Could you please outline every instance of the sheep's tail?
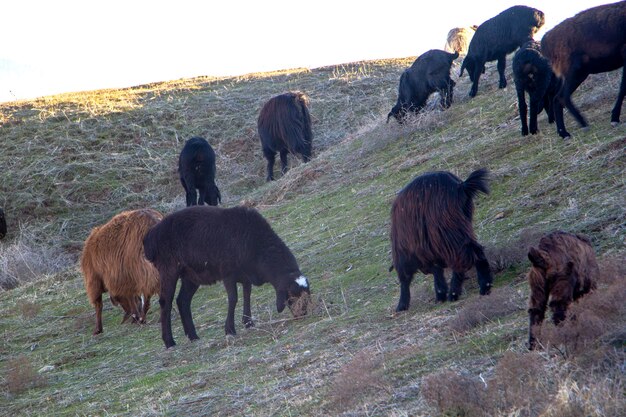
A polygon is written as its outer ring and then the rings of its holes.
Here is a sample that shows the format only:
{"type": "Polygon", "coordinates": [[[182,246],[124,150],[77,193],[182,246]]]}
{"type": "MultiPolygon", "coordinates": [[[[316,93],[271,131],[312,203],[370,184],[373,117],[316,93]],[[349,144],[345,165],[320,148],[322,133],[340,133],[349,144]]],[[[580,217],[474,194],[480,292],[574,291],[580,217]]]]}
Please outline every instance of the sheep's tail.
{"type": "Polygon", "coordinates": [[[459,56],[459,51],[457,50],[453,52],[455,53],[454,54],[450,54],[450,62],[451,62],[458,58],[459,56]]]}
{"type": "Polygon", "coordinates": [[[468,177],[462,184],[463,189],[472,200],[479,191],[485,194],[489,194],[490,190],[488,185],[489,177],[489,172],[486,168],[482,168],[471,173],[468,177]]]}

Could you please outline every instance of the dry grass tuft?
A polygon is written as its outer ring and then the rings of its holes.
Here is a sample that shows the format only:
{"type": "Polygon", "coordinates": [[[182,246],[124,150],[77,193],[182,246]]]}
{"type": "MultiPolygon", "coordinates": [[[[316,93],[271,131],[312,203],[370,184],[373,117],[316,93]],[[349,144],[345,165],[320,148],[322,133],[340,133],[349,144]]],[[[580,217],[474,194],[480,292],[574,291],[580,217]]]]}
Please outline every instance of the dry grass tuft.
{"type": "Polygon", "coordinates": [[[454,331],[462,333],[469,331],[475,327],[485,323],[495,321],[525,308],[524,301],[517,292],[511,290],[511,288],[506,287],[492,290],[491,295],[468,299],[449,324],[454,331]]]}
{"type": "Polygon", "coordinates": [[[488,381],[490,404],[494,415],[508,415],[531,416],[539,415],[541,410],[545,407],[550,398],[550,383],[547,372],[544,366],[544,360],[536,354],[526,352],[522,353],[507,351],[495,367],[495,375],[488,381]]]}
{"type": "Polygon", "coordinates": [[[383,363],[382,358],[375,353],[368,349],[364,349],[356,354],[349,363],[345,364],[339,371],[330,386],[330,406],[332,411],[337,412],[349,409],[359,404],[364,402],[367,397],[379,391],[387,391],[388,387],[383,378],[382,373],[382,367],[383,363]]]}
{"type": "Polygon", "coordinates": [[[41,244],[33,233],[26,229],[22,229],[17,240],[4,244],[0,244],[0,289],[7,290],[14,288],[24,283],[39,279],[43,276],[47,276],[66,269],[76,261],[74,257],[61,249],[43,244],[41,244]]]}
{"type": "Polygon", "coordinates": [[[434,374],[431,374],[423,378],[421,392],[428,405],[437,409],[443,414],[449,416],[467,417],[474,416],[483,416],[488,415],[489,408],[488,403],[487,391],[484,383],[478,379],[452,371],[448,370],[434,374]]]}
{"type": "Polygon", "coordinates": [[[527,260],[527,256],[529,247],[537,244],[543,234],[541,231],[531,228],[521,230],[519,238],[502,246],[494,247],[489,246],[485,248],[485,252],[494,273],[498,273],[527,260]]]}
{"type": "Polygon", "coordinates": [[[5,366],[7,391],[12,394],[19,394],[31,388],[43,387],[48,383],[44,376],[38,374],[29,359],[23,355],[15,358],[8,360],[5,366]]]}

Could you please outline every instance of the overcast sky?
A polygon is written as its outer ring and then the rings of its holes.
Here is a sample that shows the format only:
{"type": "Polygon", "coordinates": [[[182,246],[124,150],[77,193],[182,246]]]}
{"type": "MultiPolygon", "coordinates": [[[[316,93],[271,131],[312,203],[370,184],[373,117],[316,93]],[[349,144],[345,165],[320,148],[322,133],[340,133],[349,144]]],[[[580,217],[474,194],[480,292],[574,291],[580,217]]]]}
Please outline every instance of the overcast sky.
{"type": "Polygon", "coordinates": [[[367,59],[415,56],[434,48],[443,49],[448,30],[454,27],[479,24],[514,4],[524,4],[542,10],[546,16],[546,24],[538,36],[564,19],[590,7],[608,2],[589,0],[547,0],[524,3],[506,0],[482,1],[462,0],[433,1],[297,0],[177,0],[173,1],[115,0],[4,0],[0,12],[0,102],[72,91],[126,87],[145,83],[205,75],[232,75],[299,67],[313,68],[367,59]]]}

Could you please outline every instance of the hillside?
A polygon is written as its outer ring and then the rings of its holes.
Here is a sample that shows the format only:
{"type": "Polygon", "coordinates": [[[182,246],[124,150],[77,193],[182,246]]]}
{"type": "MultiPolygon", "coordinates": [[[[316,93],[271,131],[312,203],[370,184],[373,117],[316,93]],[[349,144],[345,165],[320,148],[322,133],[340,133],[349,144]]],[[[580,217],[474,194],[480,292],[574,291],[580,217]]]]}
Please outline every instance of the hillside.
{"type": "Polygon", "coordinates": [[[146,85],[128,89],[69,94],[0,105],[0,206],[5,209],[10,234],[0,243],[1,415],[500,415],[601,416],[624,415],[625,280],[626,196],[626,129],[610,127],[609,116],[621,78],[620,71],[590,77],[573,97],[592,126],[584,132],[566,115],[572,140],[562,141],[542,113],[539,120],[540,135],[521,137],[514,87],[497,90],[495,68],[490,65],[474,99],[468,100],[469,78],[457,79],[454,105],[444,112],[434,108],[402,126],[384,120],[395,100],[399,74],[414,58],[345,64],[312,70],[292,70],[230,78],[199,78],[146,85]],[[176,171],[178,154],[186,138],[205,136],[216,150],[218,179],[224,207],[244,203],[258,208],[292,250],[311,283],[315,304],[308,318],[298,320],[276,313],[273,290],[268,286],[254,288],[252,298],[256,327],[246,331],[240,323],[241,307],[237,305],[237,336],[225,338],[226,294],[222,285],[199,288],[191,307],[200,339],[192,344],[185,338],[177,313],[172,320],[177,347],[165,351],[161,338],[156,298],[146,326],[120,325],[121,311],[105,301],[104,333],[93,338],[94,312],[86,297],[77,260],[88,231],[122,210],[149,206],[167,214],[185,206],[176,171]],[[394,314],[399,292],[395,273],[390,273],[389,212],[395,193],[415,176],[430,170],[449,170],[463,178],[480,166],[491,170],[491,195],[477,198],[474,226],[496,272],[494,293],[480,298],[474,277],[469,278],[460,302],[439,304],[434,301],[432,278],[418,274],[412,285],[412,304],[408,313],[394,314]],[[542,329],[550,349],[527,352],[527,248],[545,232],[560,228],[590,236],[601,263],[603,280],[597,293],[579,307],[578,320],[558,330],[547,322],[542,329]],[[265,183],[264,162],[256,134],[256,117],[262,104],[273,95],[292,89],[302,90],[311,97],[315,158],[305,165],[290,157],[293,169],[277,182],[265,183]]]}

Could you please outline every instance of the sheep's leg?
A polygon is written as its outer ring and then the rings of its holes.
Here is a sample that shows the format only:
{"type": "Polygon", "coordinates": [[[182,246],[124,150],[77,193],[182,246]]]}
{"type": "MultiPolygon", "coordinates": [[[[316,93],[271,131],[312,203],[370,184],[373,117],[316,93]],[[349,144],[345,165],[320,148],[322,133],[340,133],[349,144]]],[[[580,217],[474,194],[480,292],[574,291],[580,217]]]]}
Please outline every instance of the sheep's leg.
{"type": "Polygon", "coordinates": [[[182,180],[184,187],[186,191],[186,203],[187,207],[199,204],[198,203],[197,199],[196,186],[192,176],[189,176],[182,180]]]}
{"type": "Polygon", "coordinates": [[[493,283],[493,274],[489,263],[484,253],[483,247],[478,244],[474,244],[474,251],[476,259],[475,264],[476,269],[480,295],[486,295],[490,294],[493,283]]]}
{"type": "Polygon", "coordinates": [[[536,337],[535,332],[536,326],[540,326],[544,320],[545,310],[545,302],[544,305],[536,308],[529,308],[528,312],[529,314],[529,332],[528,349],[533,350],[536,345],[536,337]]]}
{"type": "Polygon", "coordinates": [[[471,97],[475,97],[477,93],[478,85],[481,74],[484,67],[484,63],[475,62],[477,63],[473,69],[472,84],[469,95],[471,97]]]}
{"type": "Polygon", "coordinates": [[[238,299],[236,281],[232,279],[224,279],[223,281],[228,297],[228,311],[227,318],[225,324],[225,335],[236,335],[234,317],[236,304],[238,299]]]}
{"type": "Polygon", "coordinates": [[[204,205],[208,195],[208,187],[202,186],[201,186],[198,191],[198,199],[197,204],[200,205],[204,205]]]}
{"type": "Polygon", "coordinates": [[[152,298],[148,295],[149,296],[144,296],[143,304],[141,312],[140,321],[141,323],[145,323],[146,321],[147,314],[150,307],[150,298],[152,298]]]}
{"type": "Polygon", "coordinates": [[[281,169],[281,175],[285,175],[288,170],[288,150],[284,149],[280,151],[281,169]]]}
{"type": "Polygon", "coordinates": [[[176,344],[172,336],[171,321],[171,316],[172,304],[176,287],[177,280],[176,273],[160,270],[161,285],[159,302],[160,308],[160,317],[162,333],[162,338],[166,347],[169,348],[176,344]]]}
{"type": "Polygon", "coordinates": [[[433,270],[434,282],[434,286],[435,290],[436,300],[440,302],[445,302],[448,291],[448,287],[444,273],[444,269],[440,267],[434,267],[433,270]]]}
{"type": "Polygon", "coordinates": [[[397,312],[404,311],[408,310],[410,303],[411,294],[410,291],[410,285],[414,275],[416,271],[415,267],[402,259],[397,262],[395,266],[397,273],[398,278],[400,285],[400,296],[398,304],[396,310],[397,312]]]}
{"type": "Polygon", "coordinates": [[[545,95],[543,101],[544,99],[544,108],[547,114],[548,118],[548,123],[550,124],[554,123],[554,114],[553,103],[549,96],[545,95]]]}
{"type": "Polygon", "coordinates": [[[538,127],[537,121],[538,115],[541,110],[541,104],[539,100],[532,96],[531,95],[530,104],[530,134],[534,135],[539,132],[538,127]]]}
{"type": "Polygon", "coordinates": [[[93,303],[95,308],[96,318],[96,326],[93,335],[96,335],[102,333],[103,329],[102,322],[102,311],[103,305],[102,298],[102,294],[98,294],[100,295],[95,299],[93,303]]]}
{"type": "Polygon", "coordinates": [[[448,294],[448,301],[457,301],[460,296],[462,292],[463,281],[465,280],[465,273],[458,271],[453,271],[451,279],[450,286],[448,294]]]}
{"type": "Polygon", "coordinates": [[[263,151],[264,155],[267,160],[267,172],[266,181],[273,181],[274,177],[273,173],[275,160],[275,152],[272,151],[268,149],[264,148],[263,151]]]}
{"type": "Polygon", "coordinates": [[[242,283],[243,291],[243,314],[242,321],[245,327],[249,328],[254,326],[254,323],[252,319],[251,310],[251,290],[252,284],[249,282],[242,283]]]}
{"type": "Polygon", "coordinates": [[[499,89],[506,88],[507,84],[505,73],[506,61],[506,55],[504,54],[498,58],[497,63],[497,68],[499,75],[499,89]]]}
{"type": "Polygon", "coordinates": [[[555,97],[554,102],[554,112],[557,128],[557,132],[562,138],[567,139],[571,136],[565,129],[563,114],[563,108],[565,107],[569,110],[573,117],[577,120],[581,127],[587,127],[587,123],[576,107],[573,104],[571,100],[571,95],[586,78],[587,74],[578,74],[572,71],[565,78],[559,91],[555,97]]]}
{"type": "MultiPolygon", "coordinates": [[[[525,136],[529,134],[527,119],[527,105],[525,97],[525,91],[522,85],[516,85],[516,89],[518,101],[518,105],[520,117],[522,128],[522,135],[525,136]]],[[[531,103],[532,105],[532,100],[531,103]]]]}
{"type": "Polygon", "coordinates": [[[611,123],[614,127],[619,123],[620,119],[621,110],[624,98],[626,95],[626,52],[623,53],[624,63],[624,67],[622,72],[622,76],[620,88],[616,102],[612,110],[611,115],[611,123]]]}
{"type": "Polygon", "coordinates": [[[181,288],[176,300],[185,334],[191,340],[195,340],[199,339],[196,332],[191,313],[191,302],[192,298],[199,286],[188,279],[182,278],[181,281],[181,288]]]}

